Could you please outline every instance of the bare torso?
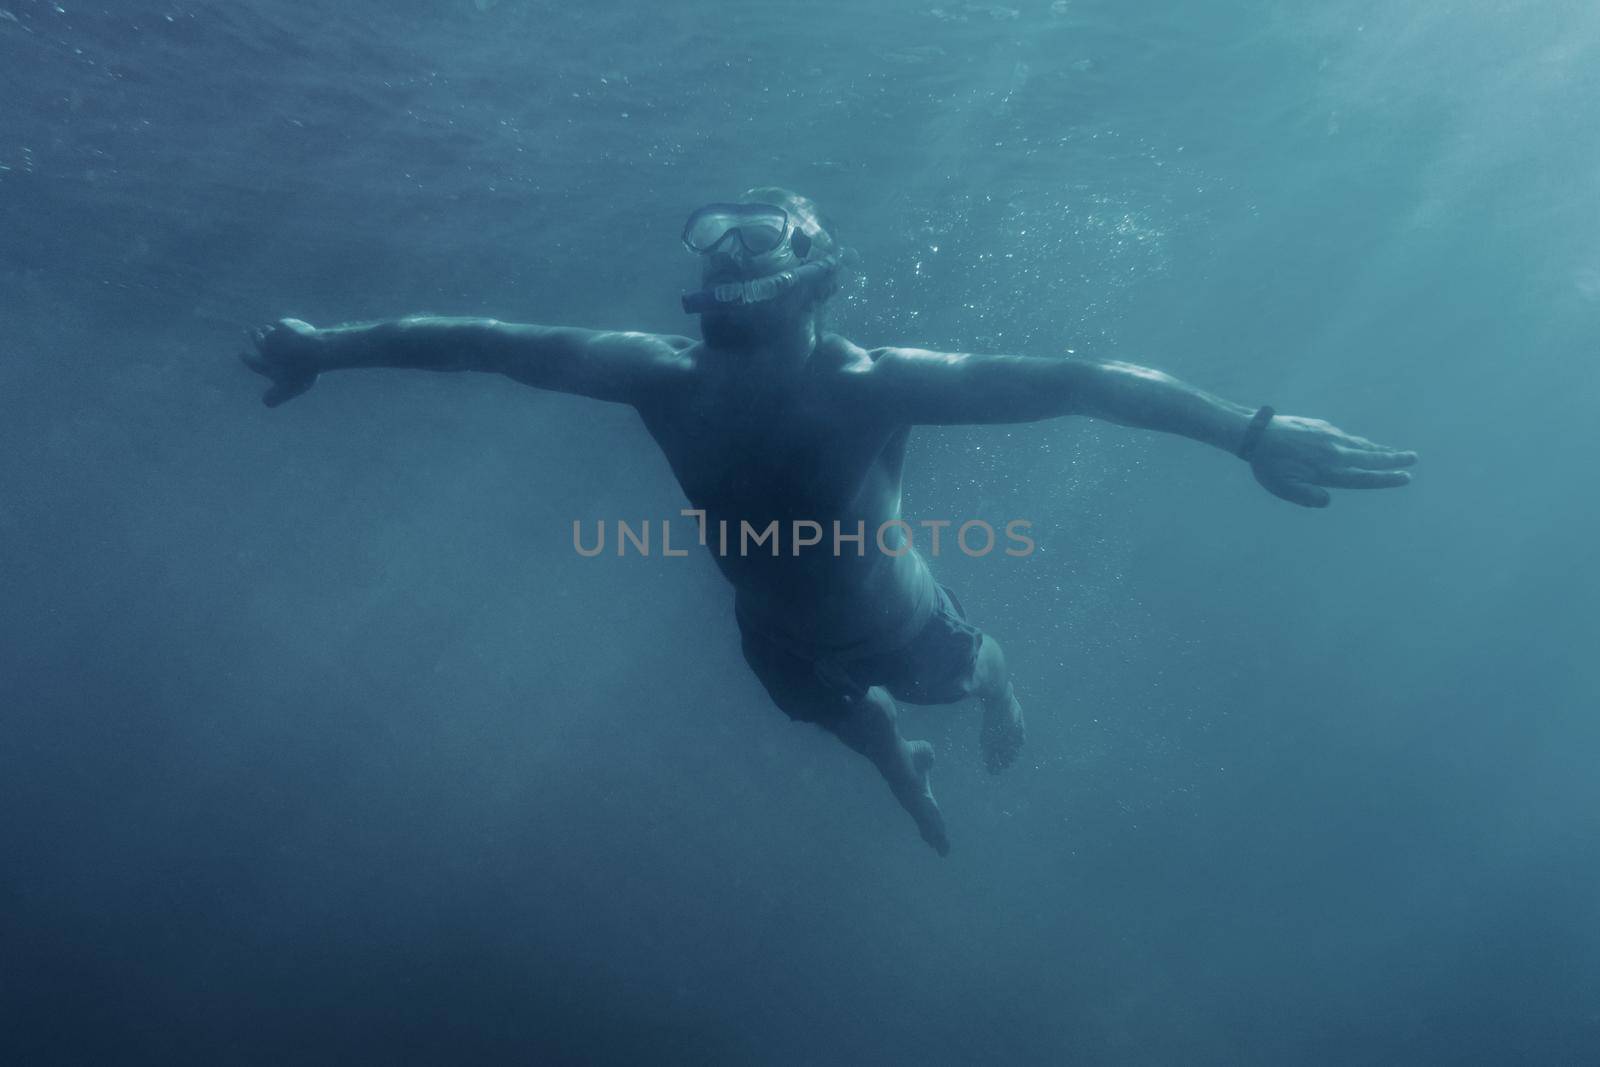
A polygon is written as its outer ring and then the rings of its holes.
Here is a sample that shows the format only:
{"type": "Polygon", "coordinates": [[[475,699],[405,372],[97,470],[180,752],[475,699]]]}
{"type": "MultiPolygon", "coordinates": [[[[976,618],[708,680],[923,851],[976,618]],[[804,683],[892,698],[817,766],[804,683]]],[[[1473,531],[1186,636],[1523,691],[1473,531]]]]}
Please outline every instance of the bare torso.
{"type": "Polygon", "coordinates": [[[862,417],[840,401],[839,381],[870,364],[871,354],[839,337],[827,336],[802,365],[785,374],[752,374],[737,354],[696,344],[681,353],[690,366],[680,385],[638,406],[643,420],[667,458],[692,505],[704,511],[709,545],[723,574],[734,584],[740,618],[770,634],[827,653],[861,653],[895,647],[912,637],[933,610],[934,587],[924,562],[913,551],[895,556],[881,550],[875,537],[882,524],[900,516],[902,471],[909,428],[862,417]],[[741,523],[760,531],[776,520],[779,530],[777,555],[767,543],[741,550],[741,523]],[[822,542],[795,553],[792,535],[797,522],[820,526],[822,542]],[[730,534],[726,552],[720,549],[719,530],[725,521],[730,534]],[[864,541],[834,540],[835,522],[845,538],[864,532],[864,541]]]}

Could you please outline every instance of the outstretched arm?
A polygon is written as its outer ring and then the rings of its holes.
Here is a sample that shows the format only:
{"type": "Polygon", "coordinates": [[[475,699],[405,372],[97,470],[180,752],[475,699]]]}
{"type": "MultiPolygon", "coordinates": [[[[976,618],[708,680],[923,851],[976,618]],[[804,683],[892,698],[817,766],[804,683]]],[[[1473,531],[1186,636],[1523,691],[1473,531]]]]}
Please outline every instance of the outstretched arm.
{"type": "Polygon", "coordinates": [[[274,407],[309,389],[320,374],[330,370],[379,367],[451,371],[473,370],[500,373],[529,385],[607,400],[631,402],[681,374],[687,365],[683,352],[692,343],[689,339],[641,333],[593,331],[574,328],[512,324],[486,319],[421,317],[319,330],[300,320],[286,319],[249,333],[254,351],[242,355],[245,364],[273,382],[262,400],[274,407]]]}
{"type": "Polygon", "coordinates": [[[873,353],[872,366],[861,375],[867,402],[897,422],[929,424],[1023,422],[1074,414],[1181,435],[1247,458],[1259,483],[1279,497],[1307,507],[1326,507],[1332,500],[1327,488],[1382,488],[1406,485],[1411,477],[1402,469],[1416,462],[1416,453],[1391,449],[1343,432],[1321,420],[1273,415],[1250,428],[1257,411],[1208,394],[1155,370],[1126,363],[1037,357],[949,354],[910,349],[886,349],[873,353]]]}

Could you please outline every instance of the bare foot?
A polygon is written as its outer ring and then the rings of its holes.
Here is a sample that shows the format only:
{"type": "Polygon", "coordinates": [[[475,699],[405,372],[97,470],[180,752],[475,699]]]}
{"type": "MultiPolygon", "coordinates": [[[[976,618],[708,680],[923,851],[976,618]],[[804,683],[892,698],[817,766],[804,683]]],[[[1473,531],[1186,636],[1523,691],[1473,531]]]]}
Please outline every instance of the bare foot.
{"type": "Polygon", "coordinates": [[[997,774],[1014,763],[1026,739],[1026,733],[1023,713],[1012,686],[1008,683],[1003,697],[999,699],[986,699],[982,701],[983,717],[980,735],[980,745],[986,766],[991,774],[997,774]]]}
{"type": "Polygon", "coordinates": [[[942,856],[948,855],[950,848],[943,817],[931,789],[929,772],[934,762],[934,749],[927,741],[913,741],[906,744],[912,779],[896,787],[895,792],[902,805],[917,823],[922,838],[942,856]]]}

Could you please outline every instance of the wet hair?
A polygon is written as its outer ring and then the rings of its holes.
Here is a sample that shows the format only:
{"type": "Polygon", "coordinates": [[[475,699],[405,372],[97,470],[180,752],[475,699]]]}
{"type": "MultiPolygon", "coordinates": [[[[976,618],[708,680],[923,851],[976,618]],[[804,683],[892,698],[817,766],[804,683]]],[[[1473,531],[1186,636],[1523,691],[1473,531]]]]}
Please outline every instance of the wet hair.
{"type": "MultiPolygon", "coordinates": [[[[811,242],[804,260],[811,262],[838,251],[839,247],[833,224],[813,200],[786,188],[770,186],[752,188],[743,194],[740,202],[766,204],[784,208],[795,225],[811,242]]],[[[838,289],[838,271],[816,296],[819,305],[838,289]]]]}

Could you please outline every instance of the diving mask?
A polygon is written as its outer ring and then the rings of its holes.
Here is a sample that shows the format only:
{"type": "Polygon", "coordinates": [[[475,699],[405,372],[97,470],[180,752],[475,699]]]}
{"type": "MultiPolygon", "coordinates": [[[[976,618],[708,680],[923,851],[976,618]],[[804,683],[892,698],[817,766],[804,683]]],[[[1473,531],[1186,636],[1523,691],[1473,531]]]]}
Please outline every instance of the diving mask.
{"type": "Polygon", "coordinates": [[[802,282],[819,281],[839,268],[840,258],[837,252],[806,263],[813,246],[813,238],[795,224],[785,208],[763,203],[732,204],[714,203],[694,211],[686,222],[681,240],[690,251],[703,256],[726,255],[748,267],[770,271],[762,276],[720,283],[682,297],[684,311],[694,315],[731,306],[764,303],[802,282]]]}
{"type": "Polygon", "coordinates": [[[732,252],[735,243],[749,256],[763,256],[775,252],[788,241],[797,259],[803,261],[810,250],[811,238],[793,224],[786,210],[778,206],[758,203],[746,204],[715,203],[702,207],[691,214],[684,228],[682,239],[686,247],[695,254],[708,255],[721,251],[732,252]]]}

